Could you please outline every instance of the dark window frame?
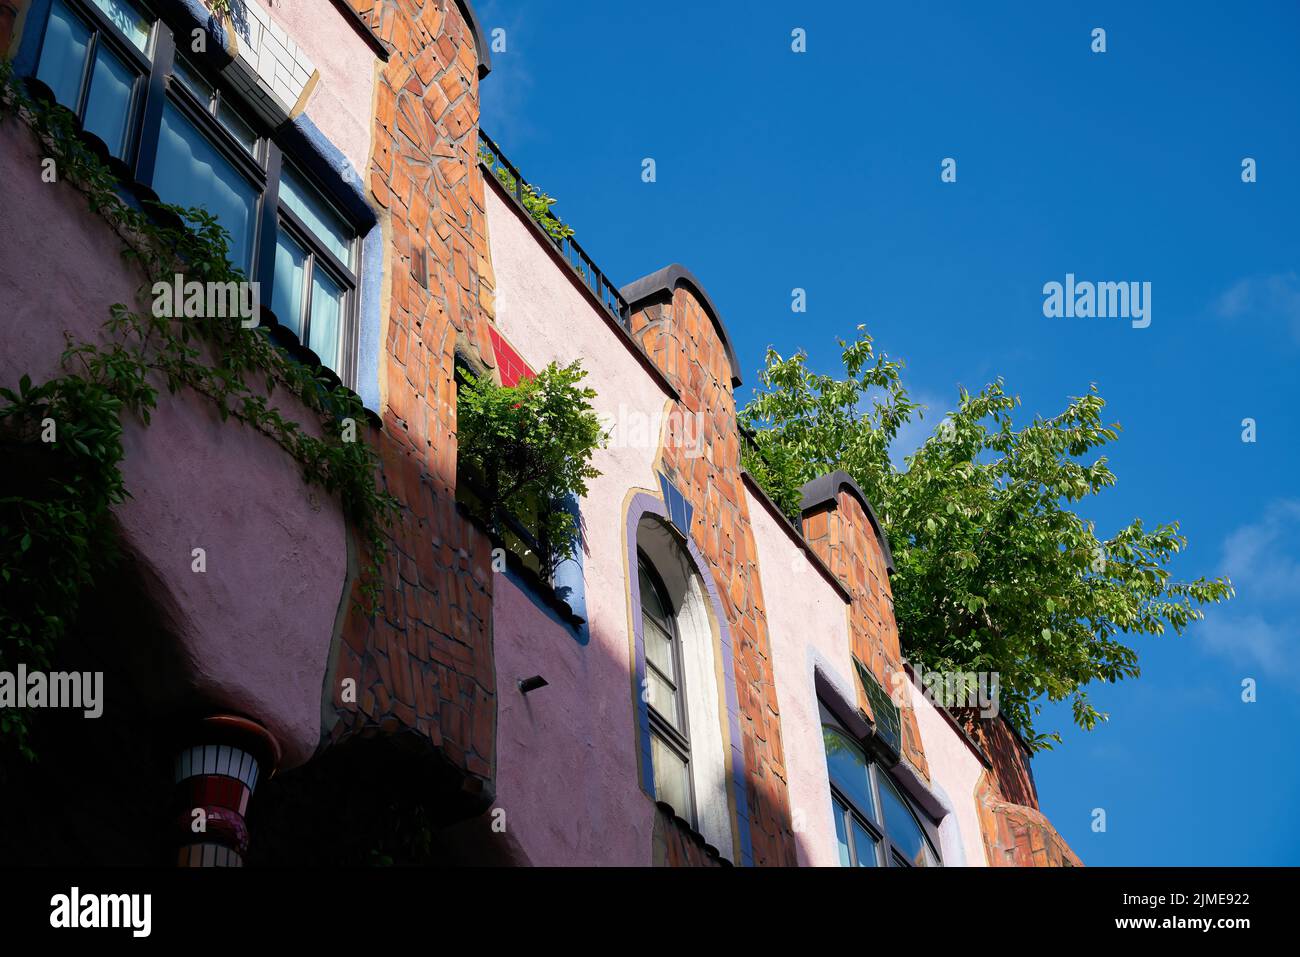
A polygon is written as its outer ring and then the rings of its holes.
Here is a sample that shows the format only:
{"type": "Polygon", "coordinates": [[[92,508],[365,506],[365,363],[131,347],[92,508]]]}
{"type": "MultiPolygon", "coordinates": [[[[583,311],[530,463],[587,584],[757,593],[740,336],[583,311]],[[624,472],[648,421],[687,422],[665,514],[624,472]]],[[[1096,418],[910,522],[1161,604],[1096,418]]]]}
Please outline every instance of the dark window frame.
{"type": "MultiPolygon", "coordinates": [[[[671,601],[663,581],[652,560],[638,547],[637,551],[638,591],[641,571],[643,570],[661,606],[668,614],[668,620],[661,624],[669,633],[677,679],[674,686],[681,725],[679,729],[650,702],[647,693],[645,702],[651,734],[657,737],[684,762],[690,808],[674,809],[694,827],[697,821],[697,802],[691,753],[688,703],[681,635],[677,623],[678,610],[671,601]]],[[[644,650],[645,637],[643,633],[643,656],[647,674],[647,691],[650,668],[666,680],[661,671],[652,664],[644,650]]],[[[658,617],[649,612],[642,596],[639,611],[643,618],[648,615],[659,624],[658,617]]]]}
{"type": "MultiPolygon", "coordinates": [[[[890,836],[885,826],[880,776],[887,773],[876,759],[841,725],[823,713],[823,733],[829,731],[840,737],[847,746],[854,748],[866,765],[872,801],[881,820],[876,821],[868,811],[859,807],[831,778],[828,761],[827,775],[832,797],[832,811],[839,814],[834,805],[837,801],[846,808],[844,821],[850,849],[850,866],[858,866],[855,838],[849,824],[854,819],[875,838],[877,855],[876,866],[883,867],[890,866],[915,867],[904,855],[890,836]]],[[[894,790],[907,810],[914,818],[932,862],[928,866],[944,866],[933,822],[927,823],[927,819],[903,789],[893,784],[894,790]]],[[[830,710],[823,707],[823,712],[830,710]]]]}
{"type": "Polygon", "coordinates": [[[881,867],[880,850],[883,840],[880,834],[880,830],[873,825],[868,818],[858,811],[856,804],[852,801],[832,782],[831,787],[833,812],[839,816],[843,825],[848,845],[850,858],[848,866],[858,868],[862,856],[857,845],[857,837],[852,825],[857,823],[875,838],[876,843],[872,849],[872,854],[875,859],[871,866],[881,867]]]}
{"type": "MultiPolygon", "coordinates": [[[[277,230],[282,230],[308,253],[304,268],[302,300],[297,326],[302,330],[301,341],[306,346],[310,338],[312,279],[318,267],[343,290],[344,295],[339,335],[344,342],[358,342],[360,238],[354,234],[348,245],[350,260],[359,264],[355,268],[342,260],[326,246],[292,209],[278,201],[279,182],[286,162],[292,163],[294,173],[308,188],[313,189],[340,221],[355,231],[346,217],[300,165],[284,158],[282,153],[276,185],[277,192],[275,210],[278,217],[277,230]]],[[[345,349],[336,372],[345,383],[355,381],[358,362],[358,348],[345,349]]],[[[274,242],[269,247],[273,273],[274,242]]]]}
{"type": "MultiPolygon", "coordinates": [[[[283,228],[310,253],[312,269],[320,262],[328,276],[345,291],[339,334],[342,346],[337,367],[323,361],[349,389],[356,385],[359,363],[360,292],[364,228],[330,199],[329,192],[302,163],[294,163],[298,176],[323,199],[352,234],[349,248],[352,265],[343,263],[319,241],[294,213],[279,203],[279,182],[286,155],[276,135],[226,80],[210,67],[201,54],[183,56],[186,63],[215,92],[205,105],[176,74],[176,60],[183,55],[176,47],[174,22],[148,0],[128,0],[151,20],[148,53],[142,53],[123,36],[115,24],[91,0],[60,0],[92,30],[79,87],[76,116],[83,123],[98,46],[102,42],[137,72],[125,125],[126,146],[121,162],[137,182],[153,191],[163,112],[170,102],[228,162],[255,187],[258,193],[250,255],[251,266],[235,264],[250,280],[260,283],[260,298],[268,310],[274,296],[276,231],[283,228]],[[258,138],[252,155],[216,116],[222,102],[227,102],[258,138]]],[[[35,78],[43,54],[53,3],[46,9],[31,75],[35,78]]],[[[310,268],[303,307],[310,309],[310,268]]],[[[306,348],[308,324],[304,320],[302,344],[306,348]]]]}
{"type": "Polygon", "coordinates": [[[170,99],[213,143],[225,158],[258,187],[261,194],[269,187],[268,164],[271,151],[278,150],[260,118],[250,114],[239,98],[229,93],[229,87],[219,78],[213,80],[198,62],[175,52],[165,77],[165,87],[170,99]],[[218,110],[228,99],[257,138],[251,154],[217,116],[218,110]],[[180,77],[176,69],[176,61],[182,61],[206,83],[213,87],[207,103],[203,103],[195,92],[180,77]]]}
{"type": "MultiPolygon", "coordinates": [[[[140,128],[145,112],[144,105],[150,80],[158,58],[159,38],[163,31],[157,18],[153,21],[146,47],[148,52],[142,52],[127,40],[118,28],[96,4],[82,0],[60,0],[64,5],[89,28],[90,33],[78,89],[77,103],[73,111],[83,126],[99,47],[103,45],[136,72],[124,127],[125,148],[121,160],[129,167],[140,147],[140,128]]],[[[33,77],[38,76],[45,51],[45,36],[55,7],[52,1],[45,13],[45,21],[41,26],[41,38],[32,72],[33,77]]],[[[144,10],[147,15],[154,15],[150,8],[133,0],[134,5],[144,10]]],[[[105,144],[113,156],[113,144],[105,144]]]]}

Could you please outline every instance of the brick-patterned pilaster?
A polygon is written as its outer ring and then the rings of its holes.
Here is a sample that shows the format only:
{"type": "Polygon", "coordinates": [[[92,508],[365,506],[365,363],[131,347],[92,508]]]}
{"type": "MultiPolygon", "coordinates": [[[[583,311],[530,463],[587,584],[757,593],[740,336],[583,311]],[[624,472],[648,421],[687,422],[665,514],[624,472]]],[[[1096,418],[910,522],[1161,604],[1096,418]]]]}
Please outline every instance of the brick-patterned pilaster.
{"type": "Polygon", "coordinates": [[[757,566],[757,553],[739,465],[740,437],[736,422],[731,367],[719,332],[698,298],[687,286],[677,285],[668,301],[652,301],[634,310],[629,320],[632,334],[681,395],[676,415],[668,419],[674,431],[667,436],[660,467],[695,507],[690,535],[710,566],[735,644],[734,666],[749,805],[739,809],[749,820],[754,865],[796,865],[787,782],[764,601],[757,566]],[[680,416],[690,416],[689,435],[683,435],[680,416]],[[698,442],[694,433],[695,415],[701,414],[698,442]]]}
{"type": "Polygon", "coordinates": [[[1034,808],[1004,800],[988,772],[983,772],[976,786],[975,793],[986,854],[990,866],[1046,867],[1051,866],[1083,866],[1082,862],[1041,812],[1034,808]]]}
{"type": "Polygon", "coordinates": [[[384,353],[380,366],[384,429],[376,435],[386,487],[401,503],[401,513],[392,528],[381,605],[374,617],[352,609],[347,613],[327,695],[336,717],[328,733],[332,744],[360,732],[394,734],[414,728],[462,774],[467,810],[486,806],[493,794],[496,706],[492,642],[490,542],[460,517],[455,509],[456,449],[455,352],[459,344],[490,366],[494,363],[487,333],[491,282],[482,179],[476,159],[479,67],[475,38],[454,0],[351,0],[353,6],[392,52],[377,76],[371,163],[365,177],[384,235],[383,270],[384,353]],[[344,681],[356,681],[357,702],[344,700],[344,681]]]}
{"type": "MultiPolygon", "coordinates": [[[[852,490],[840,487],[833,501],[806,511],[803,516],[803,533],[812,548],[850,592],[852,599],[848,609],[851,652],[869,669],[886,692],[893,694],[897,675],[904,681],[898,629],[894,615],[892,593],[885,554],[867,511],[852,490]]],[[[902,756],[928,781],[929,774],[914,711],[909,699],[900,703],[901,744],[902,756]]],[[[858,705],[874,722],[876,717],[860,683],[857,689],[858,705]]]]}
{"type": "Polygon", "coordinates": [[[988,760],[989,768],[981,773],[974,792],[987,859],[991,866],[1083,866],[1081,861],[1039,809],[1028,750],[1004,718],[987,719],[966,708],[953,714],[988,760]]]}
{"type": "Polygon", "coordinates": [[[1003,717],[983,718],[974,709],[953,709],[953,715],[979,747],[991,766],[989,773],[994,787],[1003,800],[1035,809],[1039,808],[1035,782],[1032,774],[1031,755],[1019,737],[1003,717]]]}

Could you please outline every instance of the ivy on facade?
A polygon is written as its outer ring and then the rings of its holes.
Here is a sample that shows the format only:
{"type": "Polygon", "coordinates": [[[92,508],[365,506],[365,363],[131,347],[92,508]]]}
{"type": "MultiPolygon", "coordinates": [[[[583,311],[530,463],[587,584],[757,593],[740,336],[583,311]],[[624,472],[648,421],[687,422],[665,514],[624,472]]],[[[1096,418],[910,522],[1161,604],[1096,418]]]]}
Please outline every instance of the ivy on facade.
{"type": "MultiPolygon", "coordinates": [[[[30,461],[0,499],[0,579],[8,596],[0,606],[0,666],[19,661],[42,668],[78,613],[79,597],[116,558],[110,510],[128,496],[121,473],[123,416],[130,413],[147,426],[162,386],[171,394],[186,388],[208,399],[224,420],[232,418],[272,439],[300,465],[304,480],[339,496],[346,514],[361,535],[369,560],[362,577],[362,611],[372,614],[388,544],[385,534],[398,505],[380,486],[377,455],[360,436],[366,413],[357,395],[335,386],[328,373],[296,361],[272,343],[264,327],[247,328],[236,318],[177,319],[117,303],[110,307],[104,344],[69,340],[60,360],[65,373],[35,386],[25,375],[16,390],[0,389],[0,445],[30,461]],[[319,420],[320,438],[272,400],[278,387],[303,403],[319,420]]],[[[123,185],[105,162],[82,140],[74,114],[58,105],[33,96],[17,81],[9,64],[0,62],[0,122],[16,120],[29,126],[57,171],[58,179],[76,188],[123,240],[123,256],[146,276],[137,300],[145,303],[154,284],[183,273],[187,281],[223,284],[246,280],[227,258],[228,235],[208,212],[145,201],[140,207],[124,198],[123,185]]],[[[0,712],[0,739],[13,738],[30,758],[23,712],[0,712]]]]}

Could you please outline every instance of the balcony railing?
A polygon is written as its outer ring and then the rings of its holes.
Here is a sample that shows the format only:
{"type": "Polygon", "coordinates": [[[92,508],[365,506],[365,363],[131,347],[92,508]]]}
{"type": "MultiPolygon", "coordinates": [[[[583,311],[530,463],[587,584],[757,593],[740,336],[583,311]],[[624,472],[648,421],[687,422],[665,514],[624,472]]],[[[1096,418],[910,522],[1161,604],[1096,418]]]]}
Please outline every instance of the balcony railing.
{"type": "Polygon", "coordinates": [[[541,219],[527,206],[526,198],[542,195],[540,190],[527,182],[517,168],[506,158],[498,145],[480,128],[479,135],[479,160],[513,198],[523,212],[539,226],[540,231],[557,249],[563,259],[579,279],[590,291],[605,310],[625,329],[628,325],[628,303],[572,235],[572,229],[551,215],[541,219]]]}

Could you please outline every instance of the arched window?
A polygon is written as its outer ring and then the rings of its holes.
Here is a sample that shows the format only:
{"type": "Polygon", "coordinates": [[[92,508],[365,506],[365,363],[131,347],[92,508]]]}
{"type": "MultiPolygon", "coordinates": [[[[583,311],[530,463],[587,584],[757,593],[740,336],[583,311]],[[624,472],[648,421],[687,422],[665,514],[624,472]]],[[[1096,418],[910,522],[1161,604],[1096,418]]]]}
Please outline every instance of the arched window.
{"type": "Polygon", "coordinates": [[[695,806],[690,765],[689,723],[685,695],[683,659],[675,609],[659,576],[644,553],[638,551],[638,569],[646,663],[646,688],[651,730],[651,747],[656,799],[672,805],[679,815],[695,824],[695,806]]]}
{"type": "Polygon", "coordinates": [[[747,850],[748,822],[737,814],[738,795],[745,795],[743,772],[737,772],[739,732],[733,721],[735,690],[729,635],[701,556],[662,511],[639,510],[630,531],[627,569],[636,685],[633,690],[637,727],[640,782],[646,796],[667,804],[727,860],[743,860],[747,850]]]}
{"type": "Polygon", "coordinates": [[[862,748],[838,725],[827,723],[823,729],[839,858],[842,866],[942,866],[932,837],[910,802],[878,764],[870,760],[862,748]]]}

